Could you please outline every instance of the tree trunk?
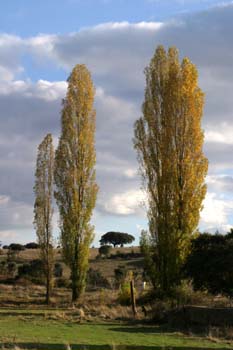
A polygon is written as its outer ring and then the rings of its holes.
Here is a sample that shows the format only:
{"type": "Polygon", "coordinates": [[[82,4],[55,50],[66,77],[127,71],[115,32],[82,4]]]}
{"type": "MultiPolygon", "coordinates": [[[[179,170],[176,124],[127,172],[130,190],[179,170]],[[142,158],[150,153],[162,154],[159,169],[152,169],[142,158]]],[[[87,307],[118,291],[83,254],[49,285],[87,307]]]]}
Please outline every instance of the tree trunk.
{"type": "Polygon", "coordinates": [[[72,285],[72,302],[76,302],[78,298],[78,294],[77,287],[78,286],[72,285]]]}
{"type": "Polygon", "coordinates": [[[72,284],[72,302],[74,303],[80,298],[81,294],[82,294],[80,289],[77,283],[77,281],[73,281],[72,284]]]}
{"type": "Polygon", "coordinates": [[[72,271],[72,302],[75,303],[80,297],[81,293],[78,281],[78,279],[77,266],[75,266],[77,265],[73,266],[72,271]]]}
{"type": "Polygon", "coordinates": [[[51,283],[50,272],[47,272],[46,281],[46,304],[49,305],[51,300],[50,301],[51,295],[51,283]]]}

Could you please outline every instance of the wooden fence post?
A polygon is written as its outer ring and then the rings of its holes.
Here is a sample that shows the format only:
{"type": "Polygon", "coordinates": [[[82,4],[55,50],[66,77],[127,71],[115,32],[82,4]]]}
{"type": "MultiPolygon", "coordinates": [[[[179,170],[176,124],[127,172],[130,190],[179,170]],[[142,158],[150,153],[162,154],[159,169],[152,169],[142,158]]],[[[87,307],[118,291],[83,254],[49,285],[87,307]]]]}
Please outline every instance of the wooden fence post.
{"type": "Polygon", "coordinates": [[[137,313],[136,306],[136,302],[134,288],[134,281],[133,278],[130,282],[131,299],[132,310],[135,318],[136,318],[137,313]]]}

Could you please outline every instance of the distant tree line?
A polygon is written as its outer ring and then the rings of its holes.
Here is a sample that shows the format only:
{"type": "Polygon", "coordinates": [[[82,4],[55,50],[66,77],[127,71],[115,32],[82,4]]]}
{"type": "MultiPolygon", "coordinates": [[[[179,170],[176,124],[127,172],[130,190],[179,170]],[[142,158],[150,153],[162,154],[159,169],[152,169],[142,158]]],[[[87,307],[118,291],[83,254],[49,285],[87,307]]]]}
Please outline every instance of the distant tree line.
{"type": "Polygon", "coordinates": [[[23,245],[19,243],[12,243],[8,245],[3,245],[2,248],[5,249],[9,249],[17,251],[21,251],[27,249],[39,249],[39,247],[40,247],[38,243],[34,242],[30,242],[28,243],[24,245],[23,245]]]}

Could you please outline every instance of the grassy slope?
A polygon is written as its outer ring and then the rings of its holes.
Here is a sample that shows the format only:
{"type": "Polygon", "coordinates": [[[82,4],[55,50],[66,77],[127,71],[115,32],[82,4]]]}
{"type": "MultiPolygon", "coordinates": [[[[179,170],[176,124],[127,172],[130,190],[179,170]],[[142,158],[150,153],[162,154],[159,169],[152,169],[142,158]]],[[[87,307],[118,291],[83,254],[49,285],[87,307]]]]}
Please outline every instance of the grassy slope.
{"type": "MultiPolygon", "coordinates": [[[[98,248],[90,248],[89,255],[89,266],[94,269],[100,270],[104,277],[109,278],[114,278],[114,269],[120,266],[125,266],[129,270],[133,270],[142,271],[142,258],[130,259],[123,258],[113,259],[104,259],[96,260],[98,253],[98,248]]],[[[27,249],[16,254],[17,257],[16,260],[21,263],[25,263],[30,261],[34,259],[39,259],[40,257],[39,253],[39,249],[27,249]]],[[[55,249],[55,261],[63,264],[63,273],[64,277],[69,278],[70,274],[70,270],[64,263],[62,260],[61,251],[60,249],[55,249]]],[[[133,252],[137,253],[140,251],[139,247],[118,247],[116,248],[112,248],[111,253],[113,255],[119,252],[125,254],[133,252]]],[[[3,249],[2,248],[0,256],[0,261],[7,260],[7,250],[3,249]]]]}
{"type": "Polygon", "coordinates": [[[55,314],[51,313],[40,314],[35,315],[34,310],[30,313],[28,309],[25,313],[21,310],[18,314],[13,312],[10,315],[5,312],[0,312],[0,346],[6,344],[17,343],[21,348],[65,349],[64,344],[70,344],[73,349],[83,348],[82,346],[86,345],[88,349],[108,349],[109,345],[120,346],[119,349],[139,349],[143,350],[172,349],[176,350],[181,349],[185,350],[198,349],[232,349],[232,346],[221,343],[214,343],[204,339],[195,337],[189,337],[176,333],[164,333],[162,329],[155,326],[144,326],[126,325],[122,323],[85,323],[81,324],[73,319],[56,319],[55,314]]]}

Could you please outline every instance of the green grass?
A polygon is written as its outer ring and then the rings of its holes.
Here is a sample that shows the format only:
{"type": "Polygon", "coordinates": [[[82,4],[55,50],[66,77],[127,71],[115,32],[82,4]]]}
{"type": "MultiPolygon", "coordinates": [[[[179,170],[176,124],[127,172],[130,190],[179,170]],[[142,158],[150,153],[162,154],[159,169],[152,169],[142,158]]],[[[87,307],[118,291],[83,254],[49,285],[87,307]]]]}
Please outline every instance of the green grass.
{"type": "Polygon", "coordinates": [[[217,342],[212,342],[204,338],[190,337],[178,333],[166,332],[155,326],[129,325],[122,323],[78,323],[75,317],[71,318],[67,317],[61,313],[53,312],[42,312],[27,310],[7,310],[11,313],[9,315],[5,309],[0,312],[0,348],[9,345],[17,344],[20,348],[29,349],[66,349],[65,344],[69,344],[74,349],[80,349],[103,350],[107,349],[148,350],[168,349],[173,350],[214,349],[232,349],[232,346],[225,343],[217,342]]]}

